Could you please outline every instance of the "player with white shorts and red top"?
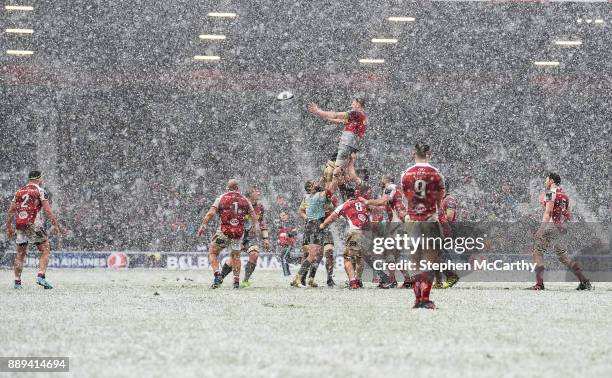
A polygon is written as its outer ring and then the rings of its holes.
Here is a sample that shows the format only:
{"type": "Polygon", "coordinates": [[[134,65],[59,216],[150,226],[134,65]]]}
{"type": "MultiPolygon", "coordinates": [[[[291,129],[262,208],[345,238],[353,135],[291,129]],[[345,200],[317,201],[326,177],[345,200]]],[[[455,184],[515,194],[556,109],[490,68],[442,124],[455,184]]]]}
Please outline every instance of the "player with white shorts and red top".
{"type": "Polygon", "coordinates": [[[33,243],[41,253],[39,260],[39,269],[36,280],[37,284],[47,289],[54,288],[46,279],[45,275],[47,269],[50,252],[50,246],[44,226],[44,220],[40,212],[41,208],[53,226],[52,231],[59,235],[60,229],[58,222],[52,211],[45,191],[42,187],[42,175],[40,171],[31,171],[28,176],[29,182],[16,192],[9,207],[6,225],[8,240],[16,238],[17,250],[15,261],[15,276],[14,289],[22,289],[21,276],[23,269],[23,264],[27,251],[28,244],[33,243]],[[16,214],[15,229],[13,229],[13,221],[16,214]]]}
{"type": "MultiPolygon", "coordinates": [[[[215,214],[219,215],[220,223],[219,227],[212,239],[210,244],[208,257],[212,268],[214,272],[214,278],[211,288],[216,289],[222,284],[223,278],[218,258],[219,253],[226,248],[230,248],[230,258],[227,266],[231,268],[234,274],[234,281],[233,286],[235,289],[239,288],[239,279],[241,267],[240,252],[242,248],[243,240],[245,229],[245,218],[248,214],[253,220],[258,218],[251,203],[247,198],[238,192],[238,182],[234,179],[229,179],[227,186],[227,192],[218,197],[202,220],[202,224],[198,230],[197,235],[199,237],[203,234],[208,224],[215,214]]],[[[256,221],[253,226],[255,229],[254,235],[259,234],[259,226],[256,221]]]]}

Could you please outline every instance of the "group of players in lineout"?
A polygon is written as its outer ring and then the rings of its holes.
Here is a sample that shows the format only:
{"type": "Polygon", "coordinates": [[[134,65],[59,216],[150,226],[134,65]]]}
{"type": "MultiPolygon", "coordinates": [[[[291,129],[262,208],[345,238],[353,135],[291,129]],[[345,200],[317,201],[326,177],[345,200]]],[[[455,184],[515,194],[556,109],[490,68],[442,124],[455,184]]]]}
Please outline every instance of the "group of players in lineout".
{"type": "MultiPolygon", "coordinates": [[[[355,98],[348,112],[323,111],[314,103],[308,104],[308,110],[326,121],[342,125],[343,129],[336,154],[327,163],[319,180],[306,180],[304,197],[297,213],[304,220],[303,239],[304,259],[290,286],[318,286],[313,278],[324,255],[326,260],[327,286],[333,286],[333,263],[334,241],[328,226],[340,217],[347,218],[348,229],[343,256],[350,289],[363,288],[361,277],[365,264],[366,246],[364,231],[383,221],[403,224],[402,232],[425,237],[451,236],[452,230],[451,224],[457,219],[457,202],[449,193],[443,177],[431,164],[432,148],[424,143],[415,143],[412,154],[415,163],[402,174],[399,188],[390,176],[383,176],[380,183],[383,194],[378,198],[372,198],[372,189],[356,174],[355,163],[360,141],[364,138],[367,122],[364,98],[355,98]]],[[[260,252],[257,242],[260,236],[265,250],[271,247],[259,191],[252,187],[245,196],[240,193],[238,181],[231,178],[227,184],[227,191],[216,199],[204,217],[197,233],[198,238],[203,235],[209,223],[217,213],[220,223],[210,243],[208,257],[214,273],[212,289],[220,287],[225,277],[233,272],[233,288],[248,288],[260,252]],[[244,277],[240,283],[241,262],[240,255],[242,250],[248,254],[244,277]],[[221,268],[218,253],[228,247],[231,254],[221,268]]],[[[50,247],[40,209],[44,211],[54,233],[60,234],[60,226],[49,205],[47,195],[42,186],[42,175],[40,171],[31,171],[27,184],[17,191],[10,205],[6,225],[8,240],[16,238],[15,278],[14,289],[22,289],[21,276],[28,243],[36,245],[41,253],[36,283],[46,289],[53,288],[45,277],[50,251],[50,247]]],[[[592,286],[577,264],[569,258],[562,239],[565,231],[564,223],[570,219],[569,196],[559,187],[561,180],[558,174],[549,173],[545,180],[546,191],[540,199],[544,212],[541,225],[536,233],[533,254],[536,265],[536,284],[529,289],[543,290],[544,253],[552,244],[561,262],[575,274],[580,282],[577,290],[591,290],[592,286]]],[[[434,309],[435,305],[430,299],[431,288],[449,288],[456,284],[459,278],[454,272],[417,271],[413,276],[402,270],[404,281],[401,287],[413,289],[416,298],[414,308],[434,309]]],[[[412,262],[419,266],[421,261],[434,263],[439,261],[441,251],[434,249],[420,249],[411,255],[412,262]]],[[[379,273],[380,280],[379,287],[385,289],[398,287],[394,270],[379,273]]]]}

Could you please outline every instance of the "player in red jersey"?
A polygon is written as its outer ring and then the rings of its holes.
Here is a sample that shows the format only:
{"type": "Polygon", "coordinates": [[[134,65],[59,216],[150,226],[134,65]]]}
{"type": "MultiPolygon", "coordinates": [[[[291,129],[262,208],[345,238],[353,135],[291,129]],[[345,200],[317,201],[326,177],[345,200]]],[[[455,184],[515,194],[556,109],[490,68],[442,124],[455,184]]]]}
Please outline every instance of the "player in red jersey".
{"type": "Polygon", "coordinates": [[[543,255],[550,246],[552,244],[560,262],[562,263],[576,275],[580,282],[576,290],[591,290],[592,286],[590,282],[584,275],[581,269],[577,263],[569,258],[565,244],[564,237],[567,231],[565,222],[571,219],[570,204],[569,196],[560,188],[561,179],[559,175],[555,173],[549,173],[546,178],[545,183],[546,191],[544,195],[544,212],[542,222],[538,230],[535,235],[535,243],[533,251],[534,262],[536,263],[536,284],[529,289],[536,290],[544,290],[543,276],[544,272],[544,260],[543,255]]]}
{"type": "Polygon", "coordinates": [[[14,269],[15,275],[14,289],[22,289],[21,277],[24,261],[27,251],[28,243],[32,242],[37,247],[41,254],[39,260],[39,269],[36,280],[37,284],[47,289],[53,289],[52,285],[47,281],[45,276],[48,264],[50,252],[50,245],[44,227],[44,221],[40,212],[41,208],[52,225],[52,231],[58,235],[60,234],[60,226],[50,207],[46,192],[42,187],[42,175],[40,171],[31,171],[28,176],[29,182],[16,192],[9,207],[6,225],[8,241],[16,237],[17,250],[14,269]],[[13,230],[13,221],[16,213],[15,228],[13,230]]]}
{"type": "MultiPolygon", "coordinates": [[[[247,194],[247,199],[250,201],[256,215],[256,219],[254,221],[249,214],[245,214],[244,235],[242,243],[242,251],[247,253],[248,259],[245,268],[245,273],[244,278],[240,284],[240,288],[249,288],[251,285],[249,280],[256,267],[259,254],[259,248],[256,242],[257,238],[254,225],[255,223],[259,224],[264,249],[269,251],[270,245],[267,225],[264,218],[264,207],[259,201],[262,193],[256,188],[250,188],[247,194]]],[[[224,279],[232,270],[232,266],[225,262],[221,270],[221,278],[224,279]]]]}
{"type": "MultiPolygon", "coordinates": [[[[443,232],[445,237],[451,236],[452,232],[452,226],[456,221],[458,217],[458,202],[450,192],[450,186],[448,180],[445,180],[445,193],[441,203],[441,207],[439,210],[439,219],[446,219],[446,223],[442,224],[443,232]]],[[[455,285],[459,281],[459,277],[453,270],[445,270],[444,272],[436,271],[435,276],[436,282],[433,286],[434,289],[446,289],[455,285]],[[442,274],[446,275],[446,281],[442,282],[442,274]]]]}
{"type": "MultiPolygon", "coordinates": [[[[402,193],[395,183],[392,177],[388,175],[383,175],[380,184],[382,188],[382,196],[371,204],[376,205],[384,206],[384,212],[386,216],[388,228],[386,231],[386,236],[393,237],[400,231],[399,226],[403,219],[406,213],[406,208],[403,201],[402,193]]],[[[394,270],[389,269],[389,277],[388,282],[382,283],[379,287],[385,289],[394,288],[398,286],[394,270]]],[[[399,250],[385,250],[385,262],[390,263],[398,262],[400,255],[399,250]]],[[[412,281],[407,271],[400,271],[404,278],[404,282],[401,288],[410,288],[412,285],[412,281]]]]}
{"type": "Polygon", "coordinates": [[[357,196],[355,189],[350,187],[345,189],[345,193],[349,200],[337,207],[325,220],[319,227],[323,230],[340,216],[344,216],[348,221],[349,225],[349,230],[345,245],[344,260],[344,264],[346,272],[349,278],[349,288],[356,289],[362,287],[361,277],[364,267],[364,261],[363,256],[366,247],[364,239],[363,231],[370,228],[369,200],[357,196]]]}
{"type": "MultiPolygon", "coordinates": [[[[405,218],[405,230],[409,237],[415,238],[420,237],[428,241],[428,238],[441,240],[441,234],[438,213],[444,193],[444,179],[437,169],[429,164],[432,156],[430,145],[419,143],[414,146],[413,156],[415,160],[415,164],[406,170],[402,177],[402,189],[407,202],[407,214],[405,218]]],[[[441,246],[436,246],[434,241],[433,246],[427,245],[421,246],[413,253],[412,258],[420,273],[414,277],[413,289],[416,297],[414,308],[434,309],[435,305],[429,297],[433,282],[433,271],[421,271],[420,266],[421,262],[434,263],[438,261],[441,246]]]]}
{"type": "Polygon", "coordinates": [[[291,252],[295,247],[296,244],[297,230],[290,221],[289,215],[284,210],[279,214],[279,219],[275,222],[277,227],[277,244],[281,250],[281,264],[284,276],[290,276],[291,274],[289,266],[289,262],[291,257],[291,252]]]}
{"type": "MultiPolygon", "coordinates": [[[[337,184],[341,185],[347,181],[359,182],[355,169],[355,162],[356,154],[359,148],[359,144],[365,135],[367,124],[367,116],[365,112],[365,99],[361,98],[355,98],[352,102],[350,111],[346,112],[322,111],[316,103],[309,103],[308,110],[314,114],[330,122],[344,125],[339,143],[338,148],[334,171],[334,175],[337,179],[337,184]]],[[[335,188],[326,187],[329,189],[335,192],[335,188]]]]}
{"type": "MultiPolygon", "coordinates": [[[[218,258],[219,253],[226,248],[230,248],[231,252],[228,267],[234,272],[234,281],[233,286],[235,289],[239,288],[239,277],[241,268],[240,253],[242,246],[245,228],[245,218],[248,214],[252,219],[258,219],[256,214],[250,201],[238,192],[239,188],[237,180],[231,178],[226,186],[228,191],[217,198],[203,219],[197,233],[198,237],[202,236],[208,224],[215,214],[219,214],[220,224],[218,229],[213,237],[209,247],[209,260],[214,272],[214,279],[211,287],[214,289],[219,288],[223,281],[223,278],[218,258]]],[[[253,226],[255,229],[254,234],[257,235],[258,224],[256,221],[253,226]]]]}

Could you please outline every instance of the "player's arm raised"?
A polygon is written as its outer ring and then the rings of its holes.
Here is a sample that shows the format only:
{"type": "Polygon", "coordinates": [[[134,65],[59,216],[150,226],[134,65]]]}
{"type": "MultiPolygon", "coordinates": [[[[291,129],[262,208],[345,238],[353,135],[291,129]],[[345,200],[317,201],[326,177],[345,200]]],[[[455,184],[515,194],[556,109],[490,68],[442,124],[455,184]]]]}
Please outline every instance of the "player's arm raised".
{"type": "Polygon", "coordinates": [[[322,111],[317,104],[313,102],[308,105],[308,110],[312,113],[330,122],[342,124],[346,123],[347,116],[347,112],[322,111]]]}
{"type": "Polygon", "coordinates": [[[60,235],[61,230],[58,222],[57,219],[53,213],[48,200],[43,200],[42,203],[42,208],[47,218],[48,218],[52,225],[52,230],[55,234],[60,235]]]}
{"type": "Polygon", "coordinates": [[[6,227],[7,239],[12,240],[15,236],[15,232],[13,227],[13,223],[14,217],[17,207],[17,206],[14,200],[12,200],[7,214],[6,227]]]}
{"type": "Polygon", "coordinates": [[[207,226],[211,219],[213,218],[217,211],[217,207],[213,206],[212,205],[204,217],[199,228],[197,232],[197,237],[201,237],[206,229],[207,226]]]}

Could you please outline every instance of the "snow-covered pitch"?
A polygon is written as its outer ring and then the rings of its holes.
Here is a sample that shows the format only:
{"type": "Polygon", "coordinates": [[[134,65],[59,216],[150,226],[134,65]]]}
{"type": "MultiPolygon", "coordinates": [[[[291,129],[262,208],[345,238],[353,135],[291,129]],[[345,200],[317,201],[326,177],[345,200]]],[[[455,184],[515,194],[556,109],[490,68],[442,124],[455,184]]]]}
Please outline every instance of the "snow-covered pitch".
{"type": "MultiPolygon", "coordinates": [[[[131,270],[127,271],[91,270],[50,270],[47,276],[56,288],[45,291],[34,284],[34,271],[28,270],[23,274],[24,290],[12,289],[13,271],[1,270],[0,275],[0,311],[2,315],[0,330],[0,356],[70,356],[70,376],[142,377],[193,376],[337,377],[364,376],[406,377],[429,376],[455,377],[459,376],[612,377],[612,283],[595,283],[595,292],[577,292],[573,283],[547,283],[547,292],[522,291],[527,284],[481,283],[460,283],[454,289],[433,291],[432,296],[439,308],[435,310],[412,310],[413,294],[411,290],[379,290],[369,283],[364,290],[352,291],[341,288],[294,289],[277,271],[255,271],[250,289],[232,290],[230,279],[218,290],[210,290],[211,273],[207,271],[131,270]]],[[[343,285],[346,276],[337,272],[336,281],[343,285]]],[[[325,273],[321,270],[319,280],[323,283],[325,273]]]]}

